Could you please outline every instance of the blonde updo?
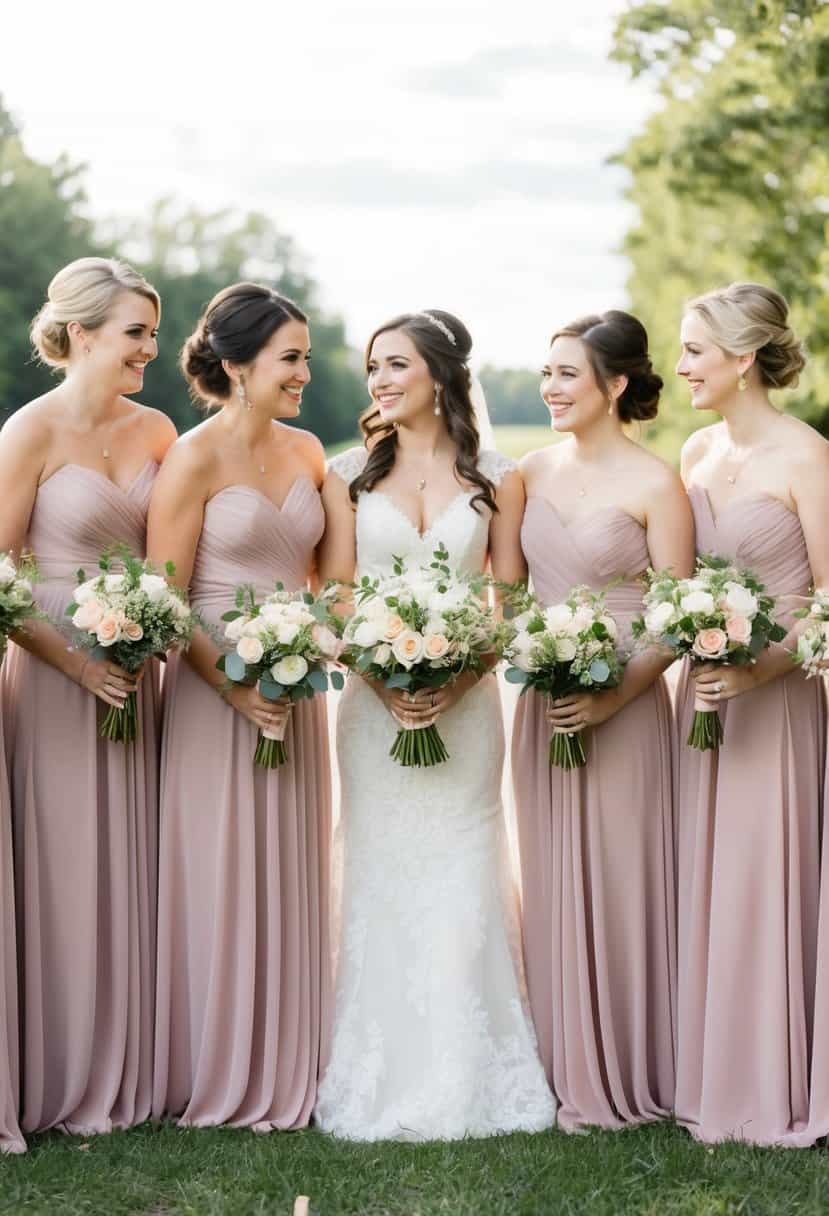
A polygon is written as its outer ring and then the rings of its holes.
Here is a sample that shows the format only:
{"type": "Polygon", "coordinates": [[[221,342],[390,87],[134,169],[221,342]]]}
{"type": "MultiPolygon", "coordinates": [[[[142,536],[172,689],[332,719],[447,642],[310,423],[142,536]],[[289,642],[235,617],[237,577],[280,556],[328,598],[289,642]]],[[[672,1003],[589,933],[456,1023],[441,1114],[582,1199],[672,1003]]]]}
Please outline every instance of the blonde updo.
{"type": "Polygon", "coordinates": [[[788,303],[780,293],[763,285],[747,282],[738,282],[695,298],[688,303],[686,311],[697,313],[708,328],[716,344],[723,350],[733,355],[742,355],[756,352],[756,362],[762,383],[769,388],[781,388],[795,386],[807,360],[803,346],[788,324],[788,303]]]}
{"type": "Polygon", "coordinates": [[[59,271],[50,282],[47,293],[48,299],[31,322],[30,335],[32,345],[43,362],[55,368],[64,367],[70,360],[70,341],[67,325],[74,320],[88,330],[95,330],[107,320],[116,297],[124,292],[134,292],[151,301],[160,319],[161,306],[159,294],[140,274],[127,264],[116,259],[85,257],[73,261],[59,271]]]}

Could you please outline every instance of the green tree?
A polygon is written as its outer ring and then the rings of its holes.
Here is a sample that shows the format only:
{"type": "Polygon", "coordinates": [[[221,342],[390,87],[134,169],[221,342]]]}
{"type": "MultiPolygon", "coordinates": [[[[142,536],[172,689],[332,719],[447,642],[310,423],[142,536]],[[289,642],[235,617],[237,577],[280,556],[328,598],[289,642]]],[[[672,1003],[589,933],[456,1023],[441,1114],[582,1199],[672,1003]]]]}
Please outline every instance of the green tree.
{"type": "Polygon", "coordinates": [[[829,124],[829,7],[821,0],[674,0],[670,3],[644,3],[626,11],[617,24],[614,54],[637,75],[650,74],[658,80],[663,104],[619,158],[631,172],[630,198],[638,205],[639,218],[623,245],[633,265],[629,283],[632,306],[648,325],[658,365],[669,382],[661,430],[681,436],[695,425],[684,394],[671,382],[670,369],[676,357],[678,322],[685,299],[734,278],[750,278],[776,285],[791,300],[793,325],[806,337],[813,359],[793,400],[796,412],[829,431],[829,156],[825,137],[829,124]]]}
{"type": "Polygon", "coordinates": [[[545,421],[544,407],[539,395],[539,372],[523,369],[509,369],[486,365],[481,370],[479,378],[486,394],[489,412],[493,425],[537,425],[545,421]]]}

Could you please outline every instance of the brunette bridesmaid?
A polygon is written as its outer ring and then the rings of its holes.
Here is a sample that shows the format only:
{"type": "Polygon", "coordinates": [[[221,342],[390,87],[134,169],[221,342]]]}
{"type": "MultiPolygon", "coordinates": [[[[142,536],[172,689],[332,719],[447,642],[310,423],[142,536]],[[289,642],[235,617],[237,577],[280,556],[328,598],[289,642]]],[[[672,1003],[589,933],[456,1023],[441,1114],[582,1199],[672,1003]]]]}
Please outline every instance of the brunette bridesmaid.
{"type": "MultiPolygon", "coordinates": [[[[165,722],[162,761],[161,846],[156,1061],[153,1114],[176,1116],[182,1125],[230,1124],[264,1130],[304,1127],[314,1104],[322,1038],[329,1005],[328,891],[330,781],[325,709],[322,697],[290,707],[263,699],[255,687],[225,688],[216,641],[202,631],[183,660],[172,660],[165,683],[165,722]],[[273,771],[253,766],[258,728],[287,721],[287,764],[273,771]]],[[[150,511],[149,553],[173,557],[177,578],[208,625],[219,631],[238,584],[252,584],[262,597],[279,581],[289,590],[307,587],[325,521],[318,491],[324,475],[324,454],[317,438],[282,421],[297,417],[303,390],[310,379],[307,318],[295,304],[263,286],[240,282],[215,296],[182,352],[182,368],[193,389],[216,412],[174,444],[159,476],[150,511]]]]}
{"type": "MultiPolygon", "coordinates": [[[[525,962],[531,1007],[546,1074],[560,1102],[559,1124],[568,1131],[590,1124],[610,1128],[669,1117],[673,1107],[676,973],[670,704],[662,675],[671,658],[651,650],[634,654],[618,689],[569,696],[553,702],[531,692],[519,701],[514,727],[512,757],[523,892],[525,962]],[[587,767],[571,771],[549,766],[550,732],[585,730],[587,767]]],[[[554,333],[540,388],[555,432],[571,437],[529,454],[521,465],[528,496],[521,538],[534,590],[546,605],[561,601],[575,585],[606,589],[607,606],[619,626],[619,647],[629,649],[631,621],[642,609],[642,575],[649,566],[687,576],[693,563],[693,526],[689,504],[677,474],[626,434],[626,423],[655,417],[662,381],[652,370],[645,329],[634,316],[615,310],[581,319],[554,333]]]]}
{"type": "Polygon", "coordinates": [[[112,259],[86,258],[67,265],[50,283],[47,302],[32,323],[33,344],[44,361],[65,372],[61,384],[14,414],[0,435],[0,550],[33,550],[43,581],[34,588],[40,605],[54,623],[33,622],[10,648],[2,672],[13,819],[22,1035],[22,1125],[28,1132],[56,1126],[86,1134],[133,1125],[149,1117],[151,1095],[157,800],[157,681],[149,670],[140,687],[141,738],[129,747],[98,738],[98,703],[120,706],[137,681],[114,663],[95,659],[73,646],[71,633],[62,626],[79,567],[94,572],[100,552],[115,541],[144,552],[146,511],[155,471],[176,431],[164,415],[127,399],[142,389],[145,366],[157,356],[158,294],[134,270],[112,259]]]}
{"type": "Polygon", "coordinates": [[[702,667],[683,673],[678,691],[679,763],[679,961],[677,1117],[697,1138],[709,1143],[732,1138],[766,1145],[789,1142],[804,1129],[809,1114],[808,1085],[812,1039],[818,909],[818,872],[826,726],[823,683],[806,679],[791,661],[797,630],[792,614],[812,584],[829,585],[829,444],[806,424],[779,412],[769,400],[769,391],[795,384],[805,358],[788,322],[786,301],[777,292],[753,283],[736,283],[690,302],[681,325],[682,354],[676,371],[687,380],[694,409],[716,411],[723,420],[694,433],[683,449],[682,470],[696,519],[698,552],[716,552],[755,572],[778,602],[779,618],[792,632],[748,667],[702,667]],[[696,697],[701,705],[720,711],[725,737],[719,751],[699,752],[685,745],[696,697]]]}

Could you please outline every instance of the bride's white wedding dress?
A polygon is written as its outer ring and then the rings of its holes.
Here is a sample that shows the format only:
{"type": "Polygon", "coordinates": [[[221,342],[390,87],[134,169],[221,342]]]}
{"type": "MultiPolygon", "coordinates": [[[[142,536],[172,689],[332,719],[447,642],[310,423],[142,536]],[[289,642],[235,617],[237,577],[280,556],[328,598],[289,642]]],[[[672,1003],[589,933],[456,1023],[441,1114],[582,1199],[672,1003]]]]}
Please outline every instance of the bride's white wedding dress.
{"type": "MultiPolygon", "coordinates": [[[[398,728],[385,707],[362,679],[350,677],[340,703],[337,738],[342,800],[343,897],[336,1006],[329,1062],[319,1092],[315,1116],[320,1128],[350,1139],[452,1139],[550,1127],[555,1119],[555,1103],[546,1082],[521,987],[519,942],[500,795],[504,746],[500,700],[494,676],[487,676],[438,721],[450,760],[430,769],[401,768],[388,754],[398,728]]],[[[423,536],[385,493],[376,490],[359,496],[356,515],[358,573],[390,572],[394,553],[412,564],[428,563],[439,540],[447,547],[452,564],[479,572],[487,559],[489,511],[471,509],[472,492],[460,492],[423,536]]],[[[363,468],[367,453],[360,447],[333,459],[330,468],[349,484],[363,468]]],[[[483,452],[478,466],[496,485],[514,464],[495,452],[483,452]]]]}

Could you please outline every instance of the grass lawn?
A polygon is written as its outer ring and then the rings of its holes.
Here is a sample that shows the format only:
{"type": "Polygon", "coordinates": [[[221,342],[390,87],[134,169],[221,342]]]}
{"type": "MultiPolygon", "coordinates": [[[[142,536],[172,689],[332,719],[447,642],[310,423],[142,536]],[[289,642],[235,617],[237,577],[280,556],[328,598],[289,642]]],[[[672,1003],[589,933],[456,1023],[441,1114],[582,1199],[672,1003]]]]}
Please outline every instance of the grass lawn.
{"type": "Polygon", "coordinates": [[[763,1150],[729,1145],[711,1149],[693,1143],[687,1134],[671,1126],[654,1126],[618,1133],[520,1135],[458,1144],[389,1145],[347,1145],[311,1131],[263,1136],[236,1130],[182,1130],[146,1127],[84,1141],[55,1134],[33,1138],[28,1157],[0,1159],[0,1214],[83,1216],[290,1216],[297,1194],[311,1196],[311,1212],[322,1216],[563,1216],[582,1213],[597,1216],[789,1216],[829,1212],[829,1153],[823,1150],[763,1150]]]}

